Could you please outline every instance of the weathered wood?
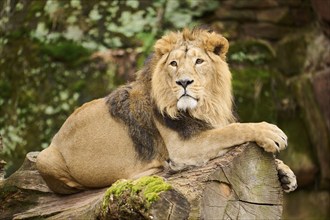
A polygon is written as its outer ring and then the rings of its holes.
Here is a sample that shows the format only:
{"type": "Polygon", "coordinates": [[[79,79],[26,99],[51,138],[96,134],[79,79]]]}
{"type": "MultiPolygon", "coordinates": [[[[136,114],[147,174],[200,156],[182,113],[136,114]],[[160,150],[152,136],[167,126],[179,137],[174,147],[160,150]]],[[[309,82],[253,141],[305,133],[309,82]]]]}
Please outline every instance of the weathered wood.
{"type": "Polygon", "coordinates": [[[231,151],[224,156],[211,161],[206,166],[194,169],[169,177],[168,181],[178,190],[182,192],[188,200],[191,206],[190,219],[265,219],[277,219],[281,218],[282,208],[282,190],[278,180],[277,173],[272,155],[265,152],[259,147],[254,144],[250,143],[241,146],[231,151]]]}
{"type": "MultiPolygon", "coordinates": [[[[280,219],[282,212],[282,191],[278,179],[273,156],[254,144],[250,143],[235,148],[222,157],[214,159],[202,167],[198,167],[175,174],[161,173],[172,187],[172,189],[159,194],[159,199],[151,204],[147,211],[143,210],[132,210],[132,216],[126,213],[118,219],[129,219],[134,216],[140,219],[246,219],[280,219]]],[[[0,183],[1,200],[0,209],[0,219],[13,219],[41,218],[58,219],[81,218],[96,219],[100,214],[102,207],[102,200],[106,189],[92,190],[68,196],[63,196],[52,194],[38,173],[35,168],[35,160],[37,153],[29,153],[23,166],[14,174],[0,183]]],[[[109,216],[102,216],[106,219],[114,219],[109,216]]]]}
{"type": "Polygon", "coordinates": [[[91,190],[77,194],[66,196],[57,195],[51,192],[36,169],[35,163],[38,152],[30,152],[27,156],[21,168],[8,178],[1,182],[0,183],[0,195],[1,199],[0,210],[0,219],[24,219],[36,217],[47,217],[50,219],[67,219],[71,217],[79,218],[80,217],[86,218],[88,217],[95,218],[98,211],[98,206],[106,189],[91,190]]]}

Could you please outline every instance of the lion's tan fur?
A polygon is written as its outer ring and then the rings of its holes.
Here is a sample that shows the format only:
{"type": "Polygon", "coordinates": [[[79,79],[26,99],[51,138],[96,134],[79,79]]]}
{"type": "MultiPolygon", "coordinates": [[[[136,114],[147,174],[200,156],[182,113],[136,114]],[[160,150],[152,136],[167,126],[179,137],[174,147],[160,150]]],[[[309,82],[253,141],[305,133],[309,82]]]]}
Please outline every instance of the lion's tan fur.
{"type": "Polygon", "coordinates": [[[215,157],[223,154],[232,146],[249,141],[255,141],[267,151],[274,152],[285,148],[287,142],[285,134],[275,126],[267,123],[250,123],[244,124],[236,123],[232,111],[231,74],[225,59],[228,48],[228,41],[219,34],[198,29],[192,30],[185,29],[181,32],[171,32],[156,42],[155,47],[155,53],[147,64],[139,73],[135,82],[119,88],[106,98],[95,100],[80,107],[68,118],[54,138],[49,147],[40,153],[37,159],[37,167],[51,189],[59,193],[73,193],[83,189],[108,186],[120,178],[135,178],[139,176],[152,174],[157,172],[167,165],[174,170],[182,169],[188,166],[200,165],[215,157]]]}
{"type": "MultiPolygon", "coordinates": [[[[79,189],[88,188],[103,187],[109,185],[117,179],[126,178],[133,178],[137,173],[144,172],[153,167],[158,167],[163,164],[151,161],[147,163],[136,159],[136,155],[132,146],[132,142],[128,135],[124,125],[116,121],[109,116],[108,108],[103,99],[98,99],[84,105],[76,110],[65,122],[58,133],[54,137],[50,146],[38,155],[37,165],[42,175],[46,176],[46,182],[50,175],[51,175],[64,182],[71,187],[79,189]]],[[[47,182],[53,190],[62,193],[67,193],[62,189],[57,189],[58,183],[54,183],[47,182]]]]}

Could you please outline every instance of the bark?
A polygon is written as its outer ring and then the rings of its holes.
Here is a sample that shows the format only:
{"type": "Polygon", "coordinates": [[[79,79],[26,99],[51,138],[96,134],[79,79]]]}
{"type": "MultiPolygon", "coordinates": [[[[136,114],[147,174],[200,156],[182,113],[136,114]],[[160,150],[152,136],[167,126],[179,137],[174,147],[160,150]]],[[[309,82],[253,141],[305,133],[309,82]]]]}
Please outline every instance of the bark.
{"type": "MultiPolygon", "coordinates": [[[[48,189],[35,167],[36,152],[29,153],[22,167],[14,174],[1,182],[0,189],[1,194],[0,219],[17,219],[38,218],[61,219],[98,219],[177,219],[280,219],[282,214],[282,190],[278,179],[273,156],[251,142],[235,148],[223,156],[212,160],[204,166],[191,169],[174,174],[162,173],[166,180],[173,188],[159,194],[159,198],[149,206],[138,206],[129,209],[129,212],[119,205],[111,215],[105,214],[102,202],[106,189],[98,189],[67,196],[56,195],[48,189]]],[[[117,205],[110,203],[112,208],[117,205]]]]}

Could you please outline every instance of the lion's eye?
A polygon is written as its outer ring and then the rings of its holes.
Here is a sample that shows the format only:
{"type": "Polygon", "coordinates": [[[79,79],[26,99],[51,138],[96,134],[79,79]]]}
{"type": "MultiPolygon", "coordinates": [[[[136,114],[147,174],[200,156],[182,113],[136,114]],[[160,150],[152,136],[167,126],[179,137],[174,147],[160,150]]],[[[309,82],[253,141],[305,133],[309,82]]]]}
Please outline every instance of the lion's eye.
{"type": "Polygon", "coordinates": [[[171,66],[176,67],[177,67],[177,62],[175,61],[171,61],[170,64],[171,66]]]}
{"type": "Polygon", "coordinates": [[[202,59],[198,58],[195,63],[196,64],[201,64],[205,61],[202,59]]]}

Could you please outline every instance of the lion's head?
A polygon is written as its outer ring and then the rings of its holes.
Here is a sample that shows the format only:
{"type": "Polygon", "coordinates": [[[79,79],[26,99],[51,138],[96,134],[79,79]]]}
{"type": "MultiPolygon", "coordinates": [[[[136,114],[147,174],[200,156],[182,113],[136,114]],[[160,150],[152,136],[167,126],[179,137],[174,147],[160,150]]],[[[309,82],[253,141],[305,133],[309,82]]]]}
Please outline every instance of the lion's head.
{"type": "Polygon", "coordinates": [[[185,29],[181,32],[171,32],[156,42],[155,47],[155,54],[153,57],[153,66],[151,72],[151,96],[160,112],[174,118],[178,117],[181,112],[186,112],[196,118],[207,122],[214,126],[222,126],[234,121],[232,110],[231,74],[225,60],[229,45],[227,40],[219,34],[199,29],[190,30],[185,29]]]}

